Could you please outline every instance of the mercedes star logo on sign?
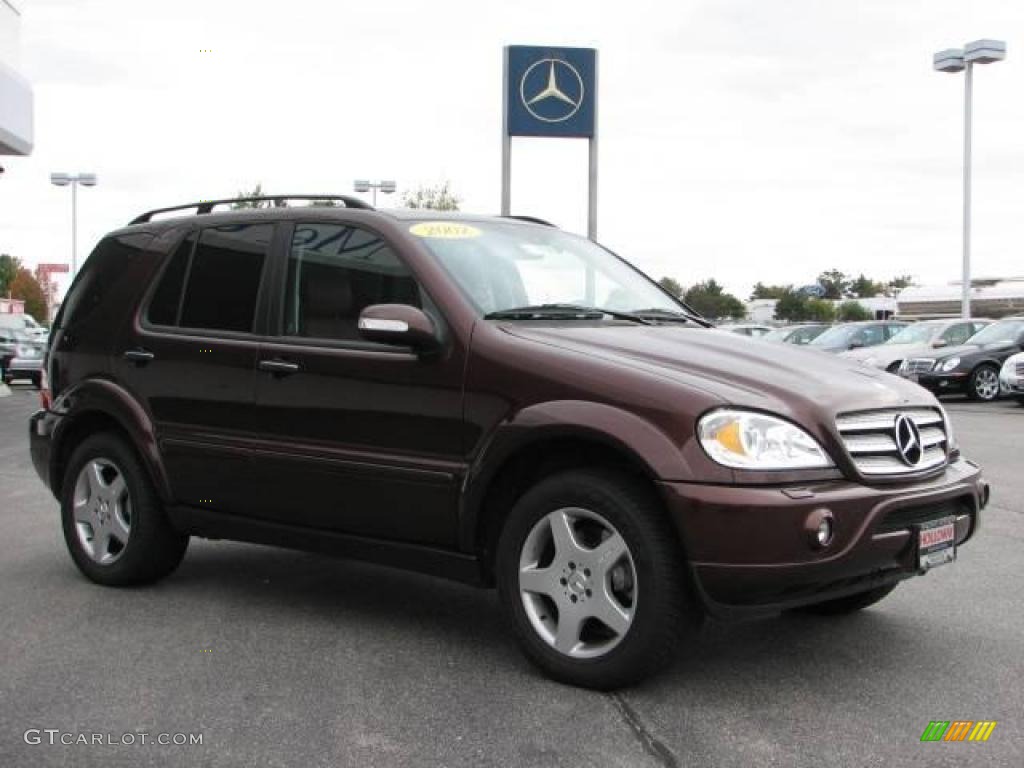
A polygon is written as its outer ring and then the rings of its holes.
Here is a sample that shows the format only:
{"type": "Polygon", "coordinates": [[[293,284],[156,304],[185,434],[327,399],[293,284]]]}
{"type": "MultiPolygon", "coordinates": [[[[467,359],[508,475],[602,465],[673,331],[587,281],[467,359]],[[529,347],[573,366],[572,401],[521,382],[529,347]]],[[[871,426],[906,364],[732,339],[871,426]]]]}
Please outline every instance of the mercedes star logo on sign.
{"type": "Polygon", "coordinates": [[[597,86],[597,53],[594,49],[534,46],[508,46],[504,49],[505,59],[504,85],[505,135],[510,136],[593,138],[596,134],[597,86]]]}
{"type": "Polygon", "coordinates": [[[576,113],[585,96],[585,89],[583,80],[576,68],[564,60],[553,58],[545,58],[533,63],[523,75],[520,81],[520,95],[523,105],[532,116],[541,121],[551,123],[559,123],[569,119],[576,113]]]}
{"type": "Polygon", "coordinates": [[[909,466],[917,466],[923,457],[922,441],[919,429],[912,419],[905,414],[901,414],[896,417],[894,425],[894,431],[897,449],[902,460],[909,466]]]}

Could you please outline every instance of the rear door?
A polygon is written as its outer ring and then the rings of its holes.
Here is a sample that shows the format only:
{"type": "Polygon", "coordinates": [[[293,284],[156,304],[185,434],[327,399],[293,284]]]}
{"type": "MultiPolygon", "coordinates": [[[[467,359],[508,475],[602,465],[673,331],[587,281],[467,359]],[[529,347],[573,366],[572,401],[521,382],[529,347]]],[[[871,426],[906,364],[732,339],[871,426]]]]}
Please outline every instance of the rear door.
{"type": "Polygon", "coordinates": [[[454,546],[459,484],[463,467],[462,386],[465,357],[462,347],[449,337],[441,353],[424,359],[407,348],[367,342],[358,335],[357,319],[364,306],[385,303],[409,304],[425,310],[444,334],[445,322],[396,248],[371,228],[335,222],[298,222],[286,238],[287,252],[281,265],[273,334],[259,349],[257,396],[261,440],[253,459],[259,491],[249,511],[265,519],[371,537],[454,546]]]}
{"type": "Polygon", "coordinates": [[[255,367],[262,321],[257,310],[276,225],[262,222],[192,228],[176,234],[173,250],[152,290],[115,352],[116,375],[133,391],[151,415],[175,502],[229,513],[245,510],[249,475],[246,435],[250,432],[255,401],[255,367]]]}

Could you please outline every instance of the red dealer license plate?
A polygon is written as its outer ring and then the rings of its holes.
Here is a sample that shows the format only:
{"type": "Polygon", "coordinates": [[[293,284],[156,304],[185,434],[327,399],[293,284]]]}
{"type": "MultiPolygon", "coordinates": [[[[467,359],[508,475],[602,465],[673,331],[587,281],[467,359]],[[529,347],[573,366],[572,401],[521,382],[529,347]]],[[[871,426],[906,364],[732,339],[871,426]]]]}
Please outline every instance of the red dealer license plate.
{"type": "Polygon", "coordinates": [[[918,552],[919,568],[924,570],[955,561],[956,557],[955,536],[955,517],[946,517],[936,520],[921,524],[918,533],[918,552]]]}

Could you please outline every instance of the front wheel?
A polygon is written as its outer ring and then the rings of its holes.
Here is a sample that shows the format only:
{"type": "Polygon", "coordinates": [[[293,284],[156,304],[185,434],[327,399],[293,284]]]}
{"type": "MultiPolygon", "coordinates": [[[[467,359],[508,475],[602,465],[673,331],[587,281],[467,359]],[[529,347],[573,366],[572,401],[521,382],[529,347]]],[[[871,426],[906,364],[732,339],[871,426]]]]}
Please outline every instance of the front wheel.
{"type": "Polygon", "coordinates": [[[992,401],[998,398],[1000,390],[998,369],[990,365],[982,365],[973,371],[968,382],[968,394],[971,399],[984,402],[992,401]]]}
{"type": "Polygon", "coordinates": [[[122,586],[156,581],[172,572],[183,559],[189,537],[174,530],[167,519],[147,473],[129,445],[117,436],[104,433],[91,436],[75,449],[67,466],[61,497],[63,532],[71,557],[79,569],[91,580],[108,586],[122,586]]]}
{"type": "Polygon", "coordinates": [[[581,470],[550,476],[525,494],[515,505],[500,537],[497,562],[498,590],[520,645],[529,659],[551,677],[570,684],[605,690],[635,683],[670,662],[685,632],[698,624],[700,616],[687,588],[683,555],[675,534],[651,493],[629,479],[581,470]]]}
{"type": "Polygon", "coordinates": [[[820,615],[841,615],[859,611],[877,603],[893,592],[898,584],[889,584],[877,588],[835,599],[802,607],[796,610],[800,612],[820,615]]]}

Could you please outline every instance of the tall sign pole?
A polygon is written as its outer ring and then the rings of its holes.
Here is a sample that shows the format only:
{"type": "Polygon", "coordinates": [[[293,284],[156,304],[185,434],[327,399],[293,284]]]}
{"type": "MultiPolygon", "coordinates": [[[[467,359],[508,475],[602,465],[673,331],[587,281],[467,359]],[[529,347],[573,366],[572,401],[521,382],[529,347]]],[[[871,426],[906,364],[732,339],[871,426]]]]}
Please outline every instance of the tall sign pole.
{"type": "Polygon", "coordinates": [[[597,53],[595,49],[528,46],[505,46],[503,62],[502,166],[501,213],[506,216],[511,214],[511,140],[513,136],[572,138],[585,138],[589,140],[587,234],[593,240],[597,235],[597,193],[598,171],[597,114],[597,53]]]}

